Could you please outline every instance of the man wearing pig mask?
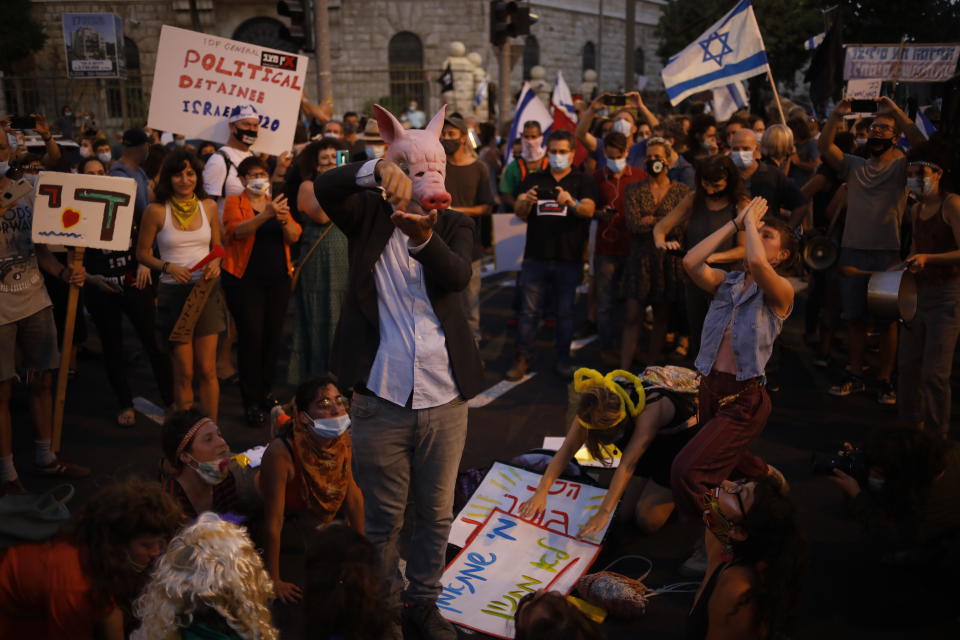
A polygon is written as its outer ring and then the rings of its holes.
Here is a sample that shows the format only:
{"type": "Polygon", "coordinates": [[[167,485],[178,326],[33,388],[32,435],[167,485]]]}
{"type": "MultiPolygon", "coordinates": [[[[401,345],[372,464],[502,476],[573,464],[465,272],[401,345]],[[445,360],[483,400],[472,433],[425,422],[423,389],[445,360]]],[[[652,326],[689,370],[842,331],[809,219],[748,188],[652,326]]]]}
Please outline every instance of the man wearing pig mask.
{"type": "Polygon", "coordinates": [[[332,369],[346,385],[352,385],[352,434],[354,445],[354,474],[365,497],[366,533],[379,551],[384,575],[384,597],[394,616],[392,634],[401,639],[401,621],[417,629],[424,638],[454,640],[457,634],[436,607],[452,515],[453,489],[466,436],[467,400],[483,389],[483,367],[463,309],[460,295],[470,282],[474,223],[462,213],[448,209],[452,197],[445,191],[446,155],[439,139],[444,119],[444,106],[423,130],[407,130],[384,108],[373,106],[382,138],[390,145],[385,157],[332,169],[315,179],[317,202],[349,239],[350,284],[333,345],[332,369]],[[415,516],[405,573],[409,585],[402,598],[397,541],[408,499],[414,504],[415,516]]]}

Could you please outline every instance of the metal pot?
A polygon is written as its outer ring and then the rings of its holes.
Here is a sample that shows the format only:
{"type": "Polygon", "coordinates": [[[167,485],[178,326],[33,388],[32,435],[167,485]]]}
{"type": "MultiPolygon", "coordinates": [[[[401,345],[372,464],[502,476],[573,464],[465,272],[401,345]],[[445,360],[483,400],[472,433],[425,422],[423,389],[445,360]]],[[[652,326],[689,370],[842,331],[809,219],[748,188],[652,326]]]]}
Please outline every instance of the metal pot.
{"type": "Polygon", "coordinates": [[[820,232],[814,232],[804,236],[802,252],[802,257],[804,262],[811,270],[820,271],[830,268],[836,261],[839,255],[838,247],[836,242],[831,236],[826,233],[820,232]]]}
{"type": "Polygon", "coordinates": [[[909,323],[914,317],[917,310],[917,292],[915,276],[907,270],[900,269],[895,271],[877,272],[871,275],[868,285],[867,296],[868,309],[873,318],[880,321],[893,321],[900,319],[909,323]]]}

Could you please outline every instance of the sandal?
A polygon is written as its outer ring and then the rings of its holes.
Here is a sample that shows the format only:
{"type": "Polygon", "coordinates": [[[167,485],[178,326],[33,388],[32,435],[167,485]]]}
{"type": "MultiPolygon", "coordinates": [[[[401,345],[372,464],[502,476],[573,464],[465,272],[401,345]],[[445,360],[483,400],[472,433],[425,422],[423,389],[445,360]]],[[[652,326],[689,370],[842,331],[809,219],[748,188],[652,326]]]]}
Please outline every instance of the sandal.
{"type": "Polygon", "coordinates": [[[117,416],[116,421],[119,426],[128,427],[134,426],[136,423],[136,416],[134,408],[129,407],[122,410],[117,416]]]}

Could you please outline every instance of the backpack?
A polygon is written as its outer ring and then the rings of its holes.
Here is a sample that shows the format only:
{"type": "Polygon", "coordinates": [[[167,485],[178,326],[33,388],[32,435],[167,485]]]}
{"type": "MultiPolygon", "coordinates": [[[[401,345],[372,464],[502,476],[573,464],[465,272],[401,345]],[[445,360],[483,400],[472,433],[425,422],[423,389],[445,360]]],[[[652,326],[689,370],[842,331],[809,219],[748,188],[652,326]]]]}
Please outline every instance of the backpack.
{"type": "Polygon", "coordinates": [[[233,169],[235,173],[239,176],[237,168],[225,152],[221,148],[215,153],[223,158],[226,166],[226,171],[224,179],[220,189],[221,195],[219,197],[226,198],[225,188],[227,180],[229,179],[230,170],[233,169]]]}

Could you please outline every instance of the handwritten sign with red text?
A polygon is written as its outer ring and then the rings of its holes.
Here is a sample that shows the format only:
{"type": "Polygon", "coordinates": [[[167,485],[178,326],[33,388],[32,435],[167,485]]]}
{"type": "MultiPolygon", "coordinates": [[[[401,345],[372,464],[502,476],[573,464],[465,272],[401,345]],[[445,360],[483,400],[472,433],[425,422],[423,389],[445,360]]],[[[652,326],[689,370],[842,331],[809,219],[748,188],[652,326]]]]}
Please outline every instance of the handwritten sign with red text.
{"type": "Polygon", "coordinates": [[[41,172],[35,190],[35,202],[32,229],[32,241],[38,243],[84,247],[120,251],[127,250],[130,246],[137,186],[135,181],[129,178],[72,174],[59,172],[41,172]]]}
{"type": "Polygon", "coordinates": [[[441,613],[448,621],[500,638],[514,638],[513,620],[519,600],[525,595],[540,590],[568,593],[594,561],[601,547],[595,544],[557,533],[499,510],[494,510],[458,555],[446,568],[441,580],[442,590],[436,603],[441,613]]]}
{"type": "MultiPolygon", "coordinates": [[[[451,528],[448,543],[463,547],[469,538],[496,508],[516,516],[521,504],[532,496],[542,476],[516,467],[495,462],[480,485],[457,516],[451,528]]],[[[561,534],[576,536],[583,525],[596,514],[607,490],[572,481],[558,480],[550,488],[544,513],[532,521],[538,525],[561,534]]],[[[602,540],[608,526],[609,520],[599,535],[590,539],[596,542],[602,540]]]]}
{"type": "Polygon", "coordinates": [[[165,25],[161,31],[148,118],[148,127],[184,135],[188,139],[194,138],[225,143],[229,135],[227,119],[237,106],[247,104],[254,108],[260,120],[260,132],[252,150],[277,155],[291,149],[301,101],[307,68],[307,57],[165,25]]]}
{"type": "Polygon", "coordinates": [[[844,79],[878,79],[905,82],[945,82],[954,75],[960,55],[960,45],[952,44],[891,44],[887,45],[845,45],[844,79]]]}

